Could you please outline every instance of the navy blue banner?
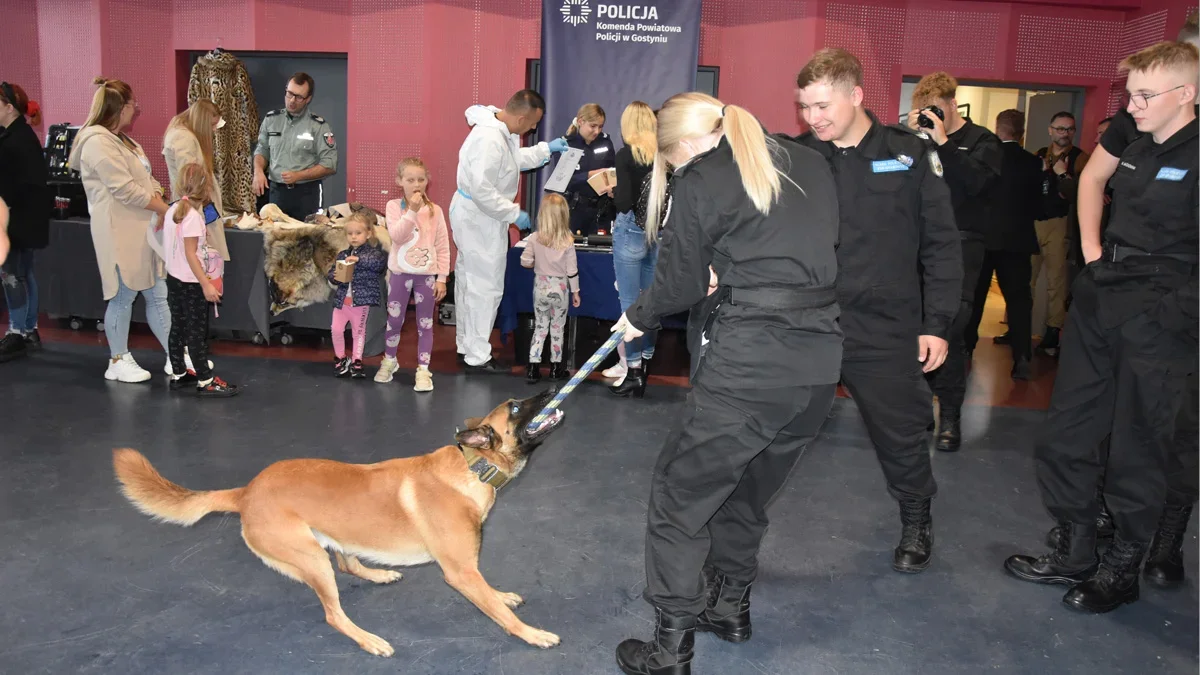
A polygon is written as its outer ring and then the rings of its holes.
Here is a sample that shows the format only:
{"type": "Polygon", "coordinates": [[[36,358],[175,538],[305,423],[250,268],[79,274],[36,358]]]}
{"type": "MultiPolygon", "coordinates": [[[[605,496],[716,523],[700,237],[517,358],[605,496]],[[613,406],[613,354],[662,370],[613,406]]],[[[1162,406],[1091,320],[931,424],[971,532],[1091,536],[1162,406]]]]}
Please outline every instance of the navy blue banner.
{"type": "MultiPolygon", "coordinates": [[[[621,148],[620,117],[625,107],[634,100],[642,100],[657,109],[671,95],[694,90],[698,61],[701,18],[701,0],[640,0],[640,4],[613,4],[588,0],[543,0],[541,52],[541,92],[547,102],[547,111],[538,131],[541,141],[565,135],[579,107],[587,103],[598,103],[606,112],[605,130],[617,148],[621,148]]],[[[538,194],[551,173],[553,163],[538,176],[538,194]]]]}

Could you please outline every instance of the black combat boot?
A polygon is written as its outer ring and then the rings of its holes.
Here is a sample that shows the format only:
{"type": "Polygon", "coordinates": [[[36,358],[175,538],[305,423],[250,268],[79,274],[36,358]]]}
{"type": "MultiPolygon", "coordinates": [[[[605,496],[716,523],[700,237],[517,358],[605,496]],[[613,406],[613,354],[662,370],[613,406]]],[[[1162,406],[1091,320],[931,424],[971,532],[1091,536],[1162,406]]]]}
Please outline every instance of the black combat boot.
{"type": "Polygon", "coordinates": [[[1080,583],[1094,574],[1097,568],[1096,549],[1096,528],[1094,523],[1085,526],[1073,523],[1062,523],[1061,527],[1066,536],[1059,537],[1055,548],[1049,553],[1036,558],[1025,555],[1014,555],[1005,560],[1004,567],[1008,572],[1019,579],[1036,583],[1069,585],[1080,583]]]}
{"type": "Polygon", "coordinates": [[[540,363],[536,362],[531,362],[527,365],[526,374],[526,382],[532,384],[539,382],[541,378],[540,363]]]}
{"type": "Polygon", "coordinates": [[[1185,582],[1185,568],[1183,562],[1182,549],[1184,536],[1193,508],[1193,504],[1179,505],[1168,504],[1164,509],[1158,528],[1150,547],[1143,575],[1145,580],[1160,588],[1173,588],[1185,582]]]}
{"type": "Polygon", "coordinates": [[[1047,326],[1042,339],[1037,348],[1038,351],[1052,357],[1057,357],[1059,353],[1060,339],[1060,329],[1058,328],[1047,326]]]}
{"type": "Polygon", "coordinates": [[[627,397],[632,396],[639,399],[644,397],[646,382],[645,372],[642,367],[628,368],[626,378],[618,385],[612,386],[609,388],[612,393],[621,397],[627,397]]]}
{"type": "Polygon", "coordinates": [[[570,374],[561,362],[552,362],[549,370],[548,379],[551,381],[558,381],[570,378],[570,374]]]}
{"type": "Polygon", "coordinates": [[[1100,562],[1099,567],[1087,580],[1071,588],[1063,598],[1063,602],[1074,609],[1091,613],[1103,613],[1111,611],[1124,604],[1136,601],[1139,596],[1139,576],[1140,566],[1147,547],[1144,543],[1125,541],[1118,531],[1100,562]]]}
{"type": "Polygon", "coordinates": [[[918,573],[925,570],[931,564],[932,550],[934,541],[930,511],[931,499],[920,500],[902,499],[900,503],[902,526],[901,540],[894,552],[892,567],[897,571],[907,573],[918,573]]]}
{"type": "Polygon", "coordinates": [[[960,419],[960,410],[943,409],[940,413],[940,425],[935,446],[938,451],[949,452],[956,452],[960,448],[961,442],[960,419]]]}
{"type": "Polygon", "coordinates": [[[654,640],[648,641],[629,639],[619,643],[616,652],[617,664],[626,675],[691,675],[696,617],[670,615],[656,607],[656,627],[654,640]]]}
{"type": "MultiPolygon", "coordinates": [[[[1115,529],[1112,517],[1107,508],[1105,501],[1102,487],[1097,487],[1096,497],[1100,512],[1096,519],[1097,536],[1098,542],[1106,542],[1112,539],[1115,529]]],[[[1046,542],[1050,548],[1057,548],[1059,539],[1065,530],[1062,525],[1057,525],[1048,532],[1046,542]]],[[[1103,484],[1103,475],[1100,483],[1103,484]]]]}
{"type": "Polygon", "coordinates": [[[708,594],[706,610],[698,617],[696,627],[699,631],[712,633],[722,640],[735,643],[743,643],[751,638],[750,603],[749,598],[752,583],[741,584],[710,568],[705,568],[708,594]]]}

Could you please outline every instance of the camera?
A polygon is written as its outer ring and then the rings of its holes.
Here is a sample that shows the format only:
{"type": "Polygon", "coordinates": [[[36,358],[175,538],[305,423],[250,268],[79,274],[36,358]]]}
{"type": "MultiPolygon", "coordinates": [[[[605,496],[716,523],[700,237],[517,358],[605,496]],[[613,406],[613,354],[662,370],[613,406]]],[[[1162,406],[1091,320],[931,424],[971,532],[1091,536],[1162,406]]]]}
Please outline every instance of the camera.
{"type": "MultiPolygon", "coordinates": [[[[945,117],[943,111],[937,106],[931,105],[920,109],[919,113],[925,111],[930,111],[942,121],[945,122],[945,117]]],[[[934,123],[923,115],[919,115],[917,119],[919,127],[930,129],[934,128],[934,123]]]]}

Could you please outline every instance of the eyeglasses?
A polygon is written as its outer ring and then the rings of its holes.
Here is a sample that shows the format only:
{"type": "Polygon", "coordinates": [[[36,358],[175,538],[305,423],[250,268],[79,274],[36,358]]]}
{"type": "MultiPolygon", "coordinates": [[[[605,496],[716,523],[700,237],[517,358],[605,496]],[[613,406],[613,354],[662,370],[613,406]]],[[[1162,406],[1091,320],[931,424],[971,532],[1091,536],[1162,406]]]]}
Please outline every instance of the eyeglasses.
{"type": "Polygon", "coordinates": [[[1073,133],[1076,131],[1076,127],[1072,126],[1070,127],[1052,126],[1050,130],[1061,133],[1073,133]]]}
{"type": "Polygon", "coordinates": [[[299,95],[292,92],[288,90],[285,90],[285,98],[288,100],[295,100],[299,101],[308,98],[308,95],[299,95]]]}
{"type": "Polygon", "coordinates": [[[1156,97],[1185,87],[1187,85],[1180,85],[1173,88],[1157,93],[1143,93],[1131,94],[1127,92],[1126,97],[1128,102],[1132,102],[1135,107],[1140,110],[1147,109],[1149,100],[1156,97]]]}

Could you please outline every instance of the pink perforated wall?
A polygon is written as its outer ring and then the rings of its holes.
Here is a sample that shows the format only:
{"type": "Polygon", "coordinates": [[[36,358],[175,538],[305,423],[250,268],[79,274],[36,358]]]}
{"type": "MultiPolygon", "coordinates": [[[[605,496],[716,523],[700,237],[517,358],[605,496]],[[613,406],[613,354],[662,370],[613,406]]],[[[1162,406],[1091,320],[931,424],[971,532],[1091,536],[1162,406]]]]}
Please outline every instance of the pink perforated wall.
{"type": "Polygon", "coordinates": [[[4,37],[0,39],[0,80],[14,83],[22,87],[30,98],[41,103],[42,97],[41,74],[39,58],[39,36],[36,4],[24,3],[15,8],[14,12],[4,14],[4,37]]]}

